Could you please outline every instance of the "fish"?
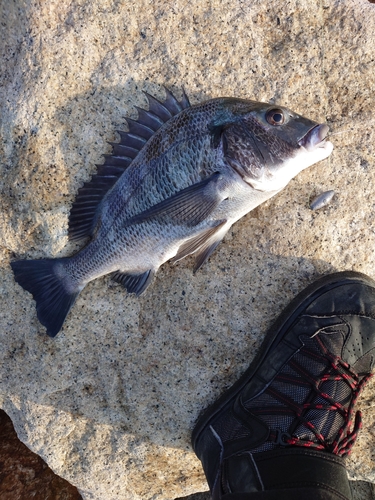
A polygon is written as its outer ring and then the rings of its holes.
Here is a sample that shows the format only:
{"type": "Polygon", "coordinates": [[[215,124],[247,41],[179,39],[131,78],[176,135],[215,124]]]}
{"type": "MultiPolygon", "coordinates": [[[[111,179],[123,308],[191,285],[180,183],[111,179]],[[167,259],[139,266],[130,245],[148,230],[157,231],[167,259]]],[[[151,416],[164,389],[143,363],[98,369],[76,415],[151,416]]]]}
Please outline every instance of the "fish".
{"type": "Polygon", "coordinates": [[[38,320],[46,329],[47,336],[54,337],[60,330],[78,295],[90,281],[108,274],[129,292],[140,296],[148,288],[160,266],[167,261],[177,262],[189,255],[195,255],[194,273],[206,262],[234,223],[253,209],[281,191],[302,170],[328,157],[334,148],[327,139],[328,126],[308,119],[282,106],[233,97],[214,98],[192,106],[184,90],[178,99],[165,87],[165,100],[160,100],[145,92],[148,102],[148,109],[137,107],[138,119],[126,118],[128,131],[119,131],[120,141],[112,144],[112,153],[104,156],[104,162],[93,177],[80,188],[70,211],[68,235],[72,241],[86,240],[81,250],[69,257],[34,260],[14,260],[11,265],[16,282],[33,295],[35,301],[38,320]]]}
{"type": "Polygon", "coordinates": [[[322,208],[329,204],[333,197],[336,191],[332,190],[328,190],[313,198],[313,199],[310,204],[310,209],[313,210],[317,210],[322,208]]]}

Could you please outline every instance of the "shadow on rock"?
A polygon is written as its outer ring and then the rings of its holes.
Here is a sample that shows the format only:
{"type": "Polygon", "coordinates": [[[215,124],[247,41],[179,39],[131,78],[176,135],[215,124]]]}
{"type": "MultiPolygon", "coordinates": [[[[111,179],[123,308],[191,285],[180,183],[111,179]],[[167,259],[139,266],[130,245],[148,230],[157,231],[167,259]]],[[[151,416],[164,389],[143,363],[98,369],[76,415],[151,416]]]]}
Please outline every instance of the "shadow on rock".
{"type": "MultiPolygon", "coordinates": [[[[91,282],[79,297],[68,317],[62,332],[54,339],[47,338],[37,319],[31,296],[16,285],[10,285],[12,298],[22,311],[22,318],[8,317],[11,333],[3,343],[8,373],[18,373],[17,378],[8,379],[7,393],[16,395],[20,403],[15,404],[12,397],[7,398],[6,409],[12,413],[24,412],[24,422],[19,430],[26,441],[30,433],[26,421],[34,420],[31,414],[45,414],[46,422],[62,421],[73,426],[76,420],[82,420],[88,436],[99,425],[106,425],[113,441],[126,434],[134,437],[134,447],[144,440],[162,446],[186,449],[190,447],[190,432],[198,414],[238,377],[250,362],[261,342],[267,328],[294,295],[320,274],[335,271],[329,263],[317,260],[274,255],[247,232],[258,223],[258,214],[270,207],[256,209],[235,225],[208,263],[194,276],[192,272],[192,262],[188,259],[175,266],[164,264],[146,294],[140,298],[129,295],[108,277],[91,282]]],[[[77,190],[95,171],[94,165],[101,162],[101,154],[111,151],[106,141],[116,141],[116,129],[125,130],[123,115],[136,116],[133,105],[146,106],[145,100],[139,89],[144,88],[162,99],[163,90],[129,80],[121,87],[106,88],[102,82],[96,82],[92,92],[76,96],[56,112],[54,126],[59,132],[59,153],[68,172],[68,193],[65,206],[68,211],[77,190]]],[[[71,255],[78,247],[68,243],[59,255],[71,255]]],[[[60,226],[52,229],[59,234],[67,229],[60,226]]],[[[193,102],[202,96],[189,96],[193,102]]]]}

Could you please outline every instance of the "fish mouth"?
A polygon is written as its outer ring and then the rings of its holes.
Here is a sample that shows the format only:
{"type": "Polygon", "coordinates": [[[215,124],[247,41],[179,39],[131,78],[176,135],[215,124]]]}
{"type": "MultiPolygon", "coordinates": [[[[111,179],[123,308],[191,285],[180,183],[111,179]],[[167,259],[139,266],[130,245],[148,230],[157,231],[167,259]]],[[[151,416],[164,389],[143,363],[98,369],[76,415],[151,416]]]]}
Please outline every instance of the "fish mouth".
{"type": "Polygon", "coordinates": [[[306,133],[298,142],[299,146],[303,147],[308,151],[312,151],[320,147],[325,147],[326,142],[325,139],[329,131],[329,127],[325,124],[321,124],[315,126],[306,133]]]}

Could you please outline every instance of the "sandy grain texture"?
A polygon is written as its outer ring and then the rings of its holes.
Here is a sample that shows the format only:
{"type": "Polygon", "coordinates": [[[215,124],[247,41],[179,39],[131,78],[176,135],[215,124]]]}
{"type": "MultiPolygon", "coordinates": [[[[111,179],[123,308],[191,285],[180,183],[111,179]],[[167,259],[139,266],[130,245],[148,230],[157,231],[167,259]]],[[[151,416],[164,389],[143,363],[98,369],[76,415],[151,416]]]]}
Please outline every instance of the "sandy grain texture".
{"type": "MultiPolygon", "coordinates": [[[[45,460],[55,472],[77,486],[84,499],[170,499],[208,489],[201,468],[190,447],[190,432],[198,414],[238,377],[252,359],[268,326],[294,295],[319,275],[336,270],[353,269],[375,276],[375,227],[374,110],[375,5],[365,0],[218,1],[110,0],[12,0],[0,3],[0,260],[2,313],[0,317],[0,406],[9,414],[22,441],[45,460]],[[164,265],[147,293],[138,300],[105,277],[90,284],[77,300],[59,336],[49,339],[37,320],[32,297],[15,283],[8,263],[12,259],[70,255],[77,248],[67,240],[67,219],[75,193],[111,149],[107,141],[117,140],[116,129],[124,129],[124,115],[136,116],[134,105],[146,105],[143,89],[162,98],[164,84],[177,93],[183,84],[193,103],[223,95],[277,102],[313,119],[330,123],[335,150],[329,159],[301,173],[282,193],[237,222],[206,266],[194,276],[188,259],[175,266],[164,265]],[[316,194],[333,188],[336,192],[333,201],[321,211],[310,211],[309,202],[316,194]]],[[[375,482],[374,454],[375,435],[374,382],[363,393],[364,428],[348,464],[353,478],[375,482]]]]}

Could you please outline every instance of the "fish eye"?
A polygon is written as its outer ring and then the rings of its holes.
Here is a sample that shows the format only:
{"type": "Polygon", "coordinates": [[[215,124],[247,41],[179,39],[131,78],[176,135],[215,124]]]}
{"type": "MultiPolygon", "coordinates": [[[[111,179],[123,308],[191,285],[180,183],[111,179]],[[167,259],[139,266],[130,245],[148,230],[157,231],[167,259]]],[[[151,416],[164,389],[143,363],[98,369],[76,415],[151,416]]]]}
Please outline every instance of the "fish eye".
{"type": "Polygon", "coordinates": [[[266,119],[269,124],[276,126],[282,125],[283,124],[285,120],[284,113],[281,109],[272,109],[266,112],[266,119]]]}

